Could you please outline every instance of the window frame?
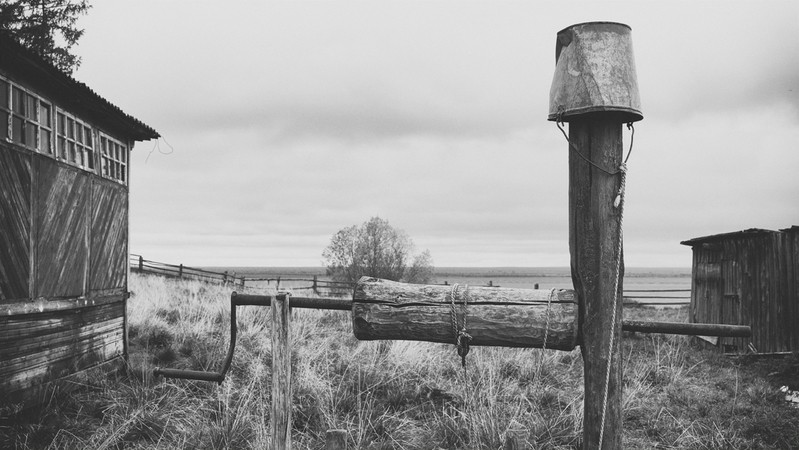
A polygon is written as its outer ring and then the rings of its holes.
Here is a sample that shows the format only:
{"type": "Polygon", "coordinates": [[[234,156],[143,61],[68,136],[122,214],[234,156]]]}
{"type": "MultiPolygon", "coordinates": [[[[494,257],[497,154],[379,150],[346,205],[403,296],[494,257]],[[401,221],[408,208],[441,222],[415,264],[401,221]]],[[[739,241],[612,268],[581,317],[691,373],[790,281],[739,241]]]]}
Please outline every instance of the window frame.
{"type": "Polygon", "coordinates": [[[95,129],[86,121],[60,108],[56,108],[54,125],[55,133],[55,157],[69,164],[77,166],[87,171],[95,173],[97,164],[95,138],[95,129]],[[63,129],[65,124],[67,129],[63,129]]]}
{"type": "Polygon", "coordinates": [[[128,185],[128,166],[129,162],[128,145],[122,141],[100,131],[97,141],[99,147],[98,152],[99,162],[98,173],[105,178],[115,181],[124,185],[128,185]]]}
{"type": "Polygon", "coordinates": [[[40,153],[53,155],[53,116],[54,106],[52,102],[4,76],[0,76],[0,80],[5,86],[3,96],[5,101],[0,103],[0,111],[5,117],[6,124],[2,136],[8,142],[25,147],[40,153]],[[48,134],[48,139],[42,139],[43,132],[48,134]],[[43,107],[49,112],[45,115],[42,114],[43,107]]]}

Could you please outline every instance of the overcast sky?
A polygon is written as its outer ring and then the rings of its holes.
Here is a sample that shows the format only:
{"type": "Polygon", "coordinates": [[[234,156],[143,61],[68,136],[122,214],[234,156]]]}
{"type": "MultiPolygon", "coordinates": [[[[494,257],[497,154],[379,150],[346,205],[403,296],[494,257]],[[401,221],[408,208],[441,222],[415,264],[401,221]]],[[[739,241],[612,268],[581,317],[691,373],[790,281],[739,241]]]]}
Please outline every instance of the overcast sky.
{"type": "Polygon", "coordinates": [[[322,251],[336,231],[378,215],[412,236],[418,250],[429,249],[437,266],[568,266],[568,149],[565,139],[547,117],[557,31],[585,21],[617,21],[631,26],[644,120],[636,124],[635,145],[629,163],[624,229],[627,266],[691,266],[691,251],[678,242],[695,237],[750,228],[780,229],[799,224],[799,2],[507,2],[413,1],[401,2],[97,1],[79,24],[87,30],[76,51],[84,60],[75,77],[127,112],[156,129],[165,139],[137,143],[131,162],[131,251],[148,259],[193,265],[321,266],[322,251]]]}

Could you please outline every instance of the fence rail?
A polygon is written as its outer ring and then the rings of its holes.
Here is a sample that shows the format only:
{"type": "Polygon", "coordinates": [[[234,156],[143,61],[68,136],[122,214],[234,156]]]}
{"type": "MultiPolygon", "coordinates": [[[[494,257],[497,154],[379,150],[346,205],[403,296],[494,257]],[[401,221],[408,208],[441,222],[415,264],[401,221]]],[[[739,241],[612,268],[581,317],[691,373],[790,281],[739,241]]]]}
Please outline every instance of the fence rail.
{"type": "Polygon", "coordinates": [[[143,259],[142,255],[130,254],[130,266],[131,272],[142,273],[147,273],[169,277],[193,279],[237,285],[244,287],[246,278],[242,277],[236,276],[235,272],[215,272],[197,268],[185,266],[182,264],[177,265],[143,259]]]}

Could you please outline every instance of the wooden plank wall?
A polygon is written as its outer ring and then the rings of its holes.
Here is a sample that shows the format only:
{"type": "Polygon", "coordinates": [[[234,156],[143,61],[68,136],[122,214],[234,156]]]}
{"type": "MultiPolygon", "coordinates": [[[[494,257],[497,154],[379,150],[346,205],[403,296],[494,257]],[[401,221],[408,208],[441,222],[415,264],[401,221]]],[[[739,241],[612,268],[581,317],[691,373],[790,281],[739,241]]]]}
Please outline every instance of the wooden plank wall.
{"type": "Polygon", "coordinates": [[[128,212],[128,199],[125,190],[114,183],[105,181],[94,181],[92,187],[92,213],[90,250],[91,256],[89,287],[93,291],[106,291],[112,289],[124,288],[127,274],[128,244],[127,216],[128,212]]]}
{"type": "Polygon", "coordinates": [[[85,281],[88,253],[87,245],[89,196],[88,183],[89,175],[78,170],[58,163],[48,158],[35,158],[37,174],[36,203],[34,218],[36,250],[35,261],[35,297],[76,297],[84,294],[85,281]]]}
{"type": "Polygon", "coordinates": [[[2,231],[0,241],[4,246],[0,254],[0,273],[5,281],[0,286],[0,394],[7,402],[26,400],[41,392],[45,383],[113,359],[125,354],[125,320],[127,261],[127,188],[42,155],[16,150],[0,143],[0,211],[2,231]]]}
{"type": "Polygon", "coordinates": [[[31,169],[30,156],[20,152],[0,148],[0,231],[0,298],[0,302],[12,300],[29,298],[30,249],[31,169]]]}
{"type": "Polygon", "coordinates": [[[26,399],[25,391],[29,388],[88,368],[123,354],[123,329],[124,302],[115,301],[108,303],[63,311],[50,311],[42,313],[13,315],[0,317],[0,359],[3,363],[0,368],[0,391],[7,402],[21,401],[26,399]]]}
{"type": "Polygon", "coordinates": [[[799,245],[799,226],[779,232],[766,232],[732,237],[710,245],[698,245],[694,247],[694,261],[692,291],[691,320],[697,322],[720,323],[750,325],[752,329],[752,338],[719,338],[720,350],[745,353],[751,343],[759,353],[773,353],[799,351],[799,245]],[[715,280],[716,266],[720,262],[719,284],[715,280]]]}

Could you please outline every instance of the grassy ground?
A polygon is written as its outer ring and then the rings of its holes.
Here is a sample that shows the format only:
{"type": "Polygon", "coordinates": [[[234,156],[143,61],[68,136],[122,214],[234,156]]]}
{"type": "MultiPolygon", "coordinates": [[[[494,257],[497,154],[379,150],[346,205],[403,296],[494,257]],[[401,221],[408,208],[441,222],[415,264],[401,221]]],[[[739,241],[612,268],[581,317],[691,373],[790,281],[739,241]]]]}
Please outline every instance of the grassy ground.
{"type": "MultiPolygon", "coordinates": [[[[465,372],[452,345],[399,341],[360,342],[353,338],[347,312],[295,310],[292,319],[294,448],[323,448],[326,429],[347,429],[350,448],[409,449],[500,448],[508,429],[528,429],[527,444],[532,448],[559,449],[581,448],[582,408],[582,362],[579,351],[568,352],[498,348],[472,348],[465,372]]],[[[231,371],[223,384],[155,379],[150,375],[155,365],[214,371],[227,352],[229,289],[202,283],[132,275],[129,314],[130,359],[124,370],[107,377],[96,377],[76,390],[55,393],[46,408],[3,420],[0,424],[0,448],[39,449],[234,448],[268,448],[271,373],[268,308],[240,307],[239,337],[231,371]]],[[[777,360],[731,359],[699,348],[689,338],[659,335],[627,335],[623,338],[624,376],[624,444],[629,449],[799,448],[799,409],[787,408],[778,389],[784,384],[799,389],[799,359],[790,357],[777,360]]],[[[643,308],[624,311],[627,318],[685,321],[685,309],[658,311],[643,308]]]]}

